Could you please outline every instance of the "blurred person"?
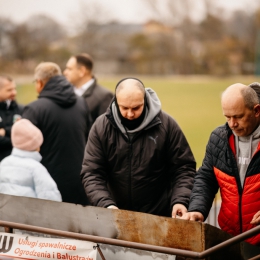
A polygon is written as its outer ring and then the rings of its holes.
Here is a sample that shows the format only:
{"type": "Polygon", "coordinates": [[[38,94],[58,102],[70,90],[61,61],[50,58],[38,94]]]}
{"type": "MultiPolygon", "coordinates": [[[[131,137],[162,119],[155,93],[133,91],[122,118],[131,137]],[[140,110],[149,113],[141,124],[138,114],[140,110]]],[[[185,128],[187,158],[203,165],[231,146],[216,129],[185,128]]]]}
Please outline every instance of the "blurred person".
{"type": "Polygon", "coordinates": [[[40,130],[36,127],[27,119],[19,119],[13,126],[11,132],[12,145],[13,145],[12,153],[3,160],[0,165],[0,193],[12,195],[29,197],[52,200],[61,201],[61,195],[54,180],[52,178],[45,167],[40,162],[42,158],[39,152],[41,146],[43,142],[43,136],[40,130]]]}
{"type": "MultiPolygon", "coordinates": [[[[183,215],[183,219],[193,220],[202,222],[207,218],[215,196],[219,188],[222,200],[220,211],[218,217],[218,222],[221,229],[234,236],[251,229],[260,223],[260,196],[259,192],[260,188],[260,147],[259,143],[260,139],[260,107],[258,98],[256,92],[251,88],[240,83],[236,83],[228,87],[223,93],[221,99],[221,103],[223,114],[227,120],[226,124],[219,127],[214,130],[211,135],[206,150],[206,154],[202,164],[195,177],[195,181],[191,196],[188,210],[189,212],[183,215]]],[[[260,246],[260,234],[247,239],[247,242],[260,246]]]]}
{"type": "Polygon", "coordinates": [[[11,129],[13,124],[16,120],[20,118],[23,110],[23,106],[18,104],[15,100],[17,92],[16,91],[16,85],[14,81],[8,76],[0,75],[0,161],[7,156],[11,154],[12,149],[11,136],[11,129]]]}
{"type": "Polygon", "coordinates": [[[254,82],[250,84],[249,83],[249,87],[250,87],[254,90],[255,90],[256,93],[258,97],[259,101],[260,104],[260,83],[258,82],[254,82]]]}
{"type": "Polygon", "coordinates": [[[71,57],[66,64],[66,68],[63,73],[69,82],[73,84],[75,93],[79,96],[81,96],[85,99],[90,111],[93,122],[95,121],[97,117],[106,112],[106,110],[110,103],[113,97],[113,93],[107,89],[97,84],[97,80],[93,73],[93,67],[94,63],[90,55],[85,53],[83,53],[71,57]]]}
{"type": "Polygon", "coordinates": [[[86,148],[81,175],[85,190],[91,205],[100,207],[130,210],[164,216],[175,217],[186,212],[193,183],[196,163],[188,143],[181,129],[173,118],[161,110],[161,103],[155,92],[149,88],[145,88],[143,84],[139,79],[131,78],[124,78],[117,84],[114,99],[106,113],[100,116],[92,126],[86,148]]]}
{"type": "Polygon", "coordinates": [[[56,183],[62,196],[62,201],[72,203],[86,205],[88,204],[86,195],[80,179],[80,174],[86,141],[86,132],[89,127],[86,120],[89,114],[85,102],[82,98],[76,96],[74,92],[73,87],[62,74],[60,68],[57,64],[50,62],[43,62],[36,67],[34,75],[36,91],[39,93],[38,99],[25,107],[23,117],[30,120],[36,126],[40,129],[43,135],[44,139],[40,152],[43,158],[42,163],[46,168],[56,183]]]}

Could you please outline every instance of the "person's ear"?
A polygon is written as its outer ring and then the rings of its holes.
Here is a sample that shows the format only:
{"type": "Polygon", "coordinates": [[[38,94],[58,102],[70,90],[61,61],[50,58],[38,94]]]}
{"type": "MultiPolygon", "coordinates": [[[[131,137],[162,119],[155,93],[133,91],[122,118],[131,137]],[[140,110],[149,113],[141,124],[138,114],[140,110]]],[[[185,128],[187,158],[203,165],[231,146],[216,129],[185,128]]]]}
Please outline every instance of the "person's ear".
{"type": "Polygon", "coordinates": [[[258,104],[254,106],[255,116],[258,117],[260,116],[260,104],[258,104]]]}
{"type": "Polygon", "coordinates": [[[84,76],[89,74],[89,73],[86,67],[84,66],[79,66],[78,68],[79,72],[79,76],[81,77],[85,77],[84,76]]]}
{"type": "Polygon", "coordinates": [[[45,85],[44,81],[42,80],[38,80],[39,87],[39,91],[40,93],[43,89],[45,85]]]}

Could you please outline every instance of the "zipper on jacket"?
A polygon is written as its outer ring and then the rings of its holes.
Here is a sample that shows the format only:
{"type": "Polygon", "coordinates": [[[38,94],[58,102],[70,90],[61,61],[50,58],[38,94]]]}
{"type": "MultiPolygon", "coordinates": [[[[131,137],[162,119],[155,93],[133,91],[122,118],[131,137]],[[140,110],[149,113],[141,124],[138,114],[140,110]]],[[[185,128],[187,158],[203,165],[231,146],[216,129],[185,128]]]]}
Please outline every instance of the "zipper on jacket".
{"type": "MultiPolygon", "coordinates": [[[[231,158],[233,159],[235,167],[233,168],[234,176],[235,177],[238,191],[239,199],[239,205],[238,203],[239,211],[239,222],[240,228],[239,226],[240,232],[241,233],[243,233],[243,229],[242,212],[242,197],[244,188],[244,184],[243,187],[242,184],[240,180],[239,172],[236,158],[230,146],[230,145],[228,145],[229,150],[231,154],[231,158]]],[[[255,157],[260,151],[260,149],[254,153],[252,158],[247,168],[244,183],[247,177],[248,169],[249,169],[251,164],[254,162],[255,158],[255,157]]],[[[228,139],[227,142],[229,144],[229,141],[228,139]]]]}
{"type": "Polygon", "coordinates": [[[129,200],[130,208],[133,209],[132,200],[132,191],[131,178],[132,180],[131,175],[132,169],[131,165],[132,159],[132,152],[133,154],[132,147],[132,143],[129,139],[129,151],[130,149],[129,158],[129,177],[128,175],[129,181],[129,200]]]}
{"type": "MultiPolygon", "coordinates": [[[[241,194],[239,194],[239,213],[240,221],[239,219],[240,223],[240,233],[243,233],[243,228],[242,213],[242,199],[244,187],[244,185],[243,183],[243,187],[241,183],[241,194]]],[[[249,170],[251,163],[252,165],[255,159],[256,154],[260,153],[259,152],[258,150],[253,156],[247,168],[245,176],[244,182],[245,183],[248,173],[248,168],[249,170]]]]}
{"type": "Polygon", "coordinates": [[[242,224],[243,226],[242,219],[242,204],[241,206],[242,202],[242,196],[243,195],[239,194],[239,206],[238,204],[239,208],[239,217],[240,229],[240,233],[244,232],[243,231],[242,224]]]}
{"type": "MultiPolygon", "coordinates": [[[[242,232],[242,211],[241,207],[242,199],[243,188],[241,183],[240,180],[238,167],[236,158],[233,152],[230,147],[230,145],[228,145],[230,153],[231,153],[231,158],[232,158],[234,162],[233,163],[234,167],[233,168],[234,176],[236,180],[236,183],[238,191],[239,200],[238,205],[239,223],[239,229],[241,234],[242,232]]],[[[227,142],[229,143],[228,140],[227,142]]]]}
{"type": "Polygon", "coordinates": [[[243,230],[242,225],[243,225],[242,220],[242,199],[243,189],[240,179],[239,172],[236,159],[234,156],[235,162],[235,166],[236,164],[235,171],[238,173],[236,174],[237,178],[236,179],[238,192],[239,198],[238,206],[239,214],[239,225],[240,233],[244,232],[241,230],[243,230]]]}

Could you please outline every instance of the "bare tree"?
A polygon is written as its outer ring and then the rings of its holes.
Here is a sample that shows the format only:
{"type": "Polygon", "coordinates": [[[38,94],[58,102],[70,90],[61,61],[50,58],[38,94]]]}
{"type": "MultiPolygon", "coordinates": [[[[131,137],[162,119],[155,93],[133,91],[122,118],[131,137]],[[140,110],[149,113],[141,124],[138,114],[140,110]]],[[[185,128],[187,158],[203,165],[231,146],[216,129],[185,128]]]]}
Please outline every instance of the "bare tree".
{"type": "Polygon", "coordinates": [[[6,18],[2,17],[0,17],[0,57],[2,57],[2,59],[6,58],[11,51],[10,44],[10,40],[8,34],[8,32],[12,30],[14,27],[15,26],[13,22],[10,20],[6,18]]]}
{"type": "Polygon", "coordinates": [[[49,43],[65,38],[67,33],[62,25],[52,18],[46,15],[42,15],[40,14],[38,15],[34,15],[29,18],[25,23],[27,25],[28,29],[33,36],[38,39],[42,40],[44,39],[49,43]]]}
{"type": "Polygon", "coordinates": [[[105,39],[102,34],[97,31],[93,30],[95,26],[106,22],[110,20],[109,12],[104,6],[97,2],[92,0],[81,0],[79,3],[79,7],[77,12],[71,15],[71,22],[74,33],[72,34],[75,35],[74,41],[77,44],[73,44],[74,47],[73,52],[88,52],[95,57],[98,49],[102,48],[101,46],[105,39]],[[77,17],[77,19],[74,18],[77,17]]]}
{"type": "Polygon", "coordinates": [[[27,26],[23,23],[14,27],[13,29],[8,32],[8,34],[11,44],[13,52],[13,58],[16,59],[21,60],[19,61],[24,62],[30,55],[30,44],[31,42],[30,33],[27,26]]]}
{"type": "Polygon", "coordinates": [[[162,1],[164,2],[157,0],[144,0],[148,9],[148,11],[150,11],[154,17],[154,19],[160,21],[165,24],[172,26],[176,26],[180,25],[183,21],[184,20],[188,20],[192,19],[193,14],[198,8],[198,2],[196,1],[197,2],[190,0],[173,0],[175,1],[170,0],[162,1]]]}
{"type": "MultiPolygon", "coordinates": [[[[66,34],[61,25],[60,25],[54,20],[46,16],[40,15],[33,16],[21,24],[16,24],[8,20],[1,19],[0,32],[0,49],[2,56],[2,61],[5,65],[5,67],[11,66],[13,70],[26,71],[31,71],[37,62],[44,60],[50,60],[57,61],[53,59],[55,58],[59,59],[57,52],[60,56],[65,53],[64,48],[65,50],[64,44],[66,38],[66,34]],[[54,44],[56,47],[56,56],[52,55],[52,51],[54,44]]],[[[65,58],[67,59],[69,55],[65,58]]]]}

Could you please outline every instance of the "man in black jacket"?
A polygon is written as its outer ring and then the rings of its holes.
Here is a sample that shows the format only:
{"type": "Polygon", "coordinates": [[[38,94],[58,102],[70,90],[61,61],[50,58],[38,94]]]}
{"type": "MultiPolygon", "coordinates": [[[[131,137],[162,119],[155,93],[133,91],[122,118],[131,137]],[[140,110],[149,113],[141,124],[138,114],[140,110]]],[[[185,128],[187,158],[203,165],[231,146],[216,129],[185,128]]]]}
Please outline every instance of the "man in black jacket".
{"type": "Polygon", "coordinates": [[[92,119],[94,123],[97,117],[106,112],[106,110],[109,105],[111,101],[113,96],[112,92],[96,83],[97,81],[93,74],[93,61],[90,55],[85,53],[83,53],[71,57],[68,61],[66,65],[66,69],[64,70],[64,74],[68,81],[74,85],[74,90],[77,95],[84,98],[91,113],[92,119]]]}
{"type": "Polygon", "coordinates": [[[0,161],[7,156],[11,154],[12,149],[11,136],[11,129],[14,122],[21,117],[23,106],[16,103],[15,98],[17,93],[16,91],[16,87],[15,83],[10,77],[6,76],[0,76],[0,161]]]}
{"type": "Polygon", "coordinates": [[[87,205],[87,199],[80,178],[80,173],[86,141],[87,123],[88,111],[84,100],[76,96],[73,90],[73,86],[61,75],[61,70],[57,64],[49,62],[43,62],[36,67],[35,74],[36,89],[39,94],[38,100],[35,101],[26,106],[23,117],[28,119],[42,131],[44,139],[40,152],[43,158],[42,163],[46,168],[56,182],[62,196],[62,200],[66,202],[87,205]]]}
{"type": "Polygon", "coordinates": [[[130,210],[164,216],[170,216],[174,217],[183,215],[187,210],[195,172],[196,164],[188,143],[182,131],[174,119],[161,110],[161,103],[153,89],[146,89],[140,80],[132,78],[120,80],[116,88],[116,96],[105,114],[101,115],[92,126],[86,148],[81,175],[85,190],[91,205],[109,208],[130,210]]]}

